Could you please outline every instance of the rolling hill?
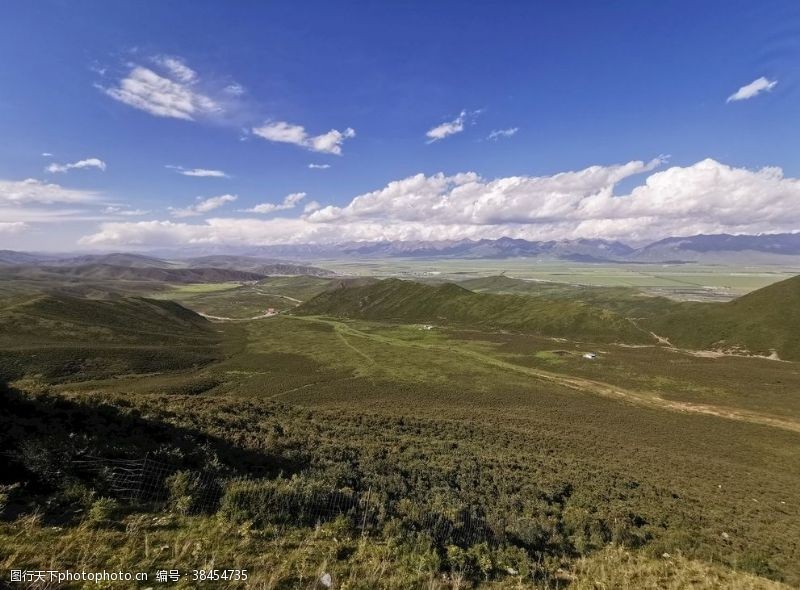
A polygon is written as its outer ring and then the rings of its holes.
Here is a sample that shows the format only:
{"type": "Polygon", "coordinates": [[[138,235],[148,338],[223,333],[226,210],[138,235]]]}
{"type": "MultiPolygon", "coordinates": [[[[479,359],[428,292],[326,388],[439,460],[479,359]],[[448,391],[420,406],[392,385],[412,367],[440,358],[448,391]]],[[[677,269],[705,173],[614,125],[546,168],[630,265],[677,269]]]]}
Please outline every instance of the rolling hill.
{"type": "Polygon", "coordinates": [[[47,380],[82,379],[142,372],[152,372],[194,367],[208,363],[218,357],[219,333],[212,324],[197,314],[172,301],[160,301],[136,297],[121,297],[99,300],[57,295],[42,295],[34,298],[5,299],[0,306],[0,380],[39,375],[47,380]]]}
{"type": "Polygon", "coordinates": [[[534,297],[578,301],[616,312],[630,318],[648,317],[676,309],[676,303],[672,300],[643,293],[638,289],[630,287],[608,287],[525,280],[513,278],[502,275],[470,279],[457,283],[472,291],[487,293],[524,295],[534,297]]]}
{"type": "Polygon", "coordinates": [[[472,290],[488,293],[517,294],[539,299],[579,301],[634,319],[640,327],[666,338],[676,347],[699,350],[719,350],[768,356],[775,352],[781,359],[800,360],[800,276],[778,282],[725,303],[678,302],[664,298],[644,295],[633,289],[621,287],[590,287],[527,281],[501,276],[469,279],[459,284],[472,290]]]}
{"type": "Polygon", "coordinates": [[[76,279],[98,281],[116,280],[129,281],[148,281],[168,283],[203,283],[245,281],[255,281],[265,278],[263,274],[246,271],[220,268],[164,268],[148,266],[125,266],[97,263],[77,266],[16,266],[1,268],[0,277],[11,279],[76,279]]]}
{"type": "Polygon", "coordinates": [[[56,259],[50,256],[34,254],[34,253],[21,252],[10,250],[0,250],[0,266],[30,264],[34,264],[41,263],[45,261],[52,261],[56,259]]]}
{"type": "Polygon", "coordinates": [[[167,268],[175,266],[174,263],[154,257],[131,253],[112,253],[108,254],[92,254],[59,258],[55,260],[45,260],[39,263],[50,266],[68,266],[66,267],[93,265],[110,265],[123,267],[142,268],[167,268]]]}
{"type": "Polygon", "coordinates": [[[639,323],[658,334],[667,337],[675,345],[683,348],[734,350],[761,355],[770,355],[774,352],[783,360],[800,360],[800,275],[752,292],[727,303],[676,303],[672,311],[651,317],[639,323]]]}
{"type": "Polygon", "coordinates": [[[301,275],[319,277],[332,277],[335,273],[318,267],[296,264],[289,262],[270,260],[255,257],[226,255],[213,255],[187,259],[183,261],[191,268],[214,268],[247,271],[264,275],[292,276],[301,275]]]}
{"type": "Polygon", "coordinates": [[[615,342],[646,343],[654,340],[621,315],[583,302],[498,294],[476,293],[454,284],[430,285],[395,279],[388,279],[372,284],[339,288],[324,292],[295,309],[293,313],[304,315],[322,315],[415,323],[423,322],[450,326],[501,329],[539,334],[544,336],[572,338],[598,342],[615,342]]]}

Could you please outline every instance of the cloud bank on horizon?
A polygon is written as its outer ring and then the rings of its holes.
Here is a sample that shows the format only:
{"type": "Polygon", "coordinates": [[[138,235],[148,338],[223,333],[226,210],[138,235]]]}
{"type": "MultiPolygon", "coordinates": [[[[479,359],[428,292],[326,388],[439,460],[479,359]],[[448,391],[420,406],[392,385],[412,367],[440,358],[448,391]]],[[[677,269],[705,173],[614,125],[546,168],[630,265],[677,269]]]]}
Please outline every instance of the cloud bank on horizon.
{"type": "MultiPolygon", "coordinates": [[[[588,238],[631,240],[654,240],[669,236],[705,233],[765,233],[796,230],[800,225],[800,178],[785,178],[780,168],[770,167],[754,170],[729,166],[708,158],[689,166],[674,166],[658,170],[664,163],[663,157],[646,162],[636,161],[610,166],[598,166],[546,176],[519,176],[485,179],[474,173],[417,175],[391,182],[383,188],[354,197],[347,205],[313,208],[295,217],[256,218],[228,216],[208,218],[197,224],[154,219],[141,221],[103,223],[97,232],[82,237],[80,245],[92,247],[137,247],[191,245],[257,245],[342,242],[347,241],[471,239],[509,237],[537,240],[588,238]],[[644,182],[622,196],[613,192],[621,181],[647,173],[644,182]]],[[[287,197],[282,204],[265,204],[260,212],[269,213],[292,208],[306,195],[299,194],[287,197]]]]}

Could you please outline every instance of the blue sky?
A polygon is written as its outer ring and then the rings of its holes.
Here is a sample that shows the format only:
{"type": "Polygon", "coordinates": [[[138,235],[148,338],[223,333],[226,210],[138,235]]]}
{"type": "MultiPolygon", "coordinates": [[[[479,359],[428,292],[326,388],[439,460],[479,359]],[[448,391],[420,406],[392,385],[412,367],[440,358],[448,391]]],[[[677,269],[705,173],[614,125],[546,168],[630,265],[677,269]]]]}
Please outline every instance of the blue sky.
{"type": "Polygon", "coordinates": [[[515,236],[532,238],[606,237],[645,240],[678,233],[792,231],[800,221],[800,105],[797,88],[800,52],[800,5],[793,1],[756,3],[728,1],[689,2],[268,2],[4,2],[0,27],[0,247],[25,249],[120,249],[198,243],[274,243],[355,239],[422,239],[515,236]]]}

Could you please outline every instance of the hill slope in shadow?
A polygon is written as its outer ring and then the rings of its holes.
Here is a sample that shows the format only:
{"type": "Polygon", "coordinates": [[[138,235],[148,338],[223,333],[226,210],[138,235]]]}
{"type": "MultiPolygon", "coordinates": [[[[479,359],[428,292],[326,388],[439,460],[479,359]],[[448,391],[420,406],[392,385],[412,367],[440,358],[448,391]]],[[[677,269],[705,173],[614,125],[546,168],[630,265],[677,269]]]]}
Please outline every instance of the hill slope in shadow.
{"type": "Polygon", "coordinates": [[[204,318],[174,302],[153,300],[137,297],[122,297],[100,300],[57,295],[43,295],[30,299],[5,300],[0,309],[0,378],[14,379],[33,376],[49,381],[72,379],[87,379],[131,373],[142,373],[198,367],[219,357],[220,333],[204,318]]]}

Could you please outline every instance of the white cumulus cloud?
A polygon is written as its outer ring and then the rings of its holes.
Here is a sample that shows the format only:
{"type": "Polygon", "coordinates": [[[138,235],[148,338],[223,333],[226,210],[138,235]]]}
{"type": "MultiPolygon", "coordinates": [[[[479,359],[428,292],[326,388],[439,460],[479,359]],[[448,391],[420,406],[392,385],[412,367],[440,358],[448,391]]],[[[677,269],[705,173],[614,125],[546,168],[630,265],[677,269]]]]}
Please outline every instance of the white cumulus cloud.
{"type": "Polygon", "coordinates": [[[605,166],[594,166],[575,172],[564,172],[550,176],[533,177],[523,176],[485,180],[472,171],[449,176],[440,173],[430,176],[420,174],[390,183],[384,188],[355,197],[346,207],[325,207],[309,217],[310,221],[329,222],[339,219],[368,219],[379,218],[395,222],[437,222],[483,225],[501,223],[535,223],[567,216],[586,198],[598,194],[611,194],[616,183],[630,176],[650,171],[662,163],[660,158],[649,162],[635,161],[623,165],[605,166]]]}
{"type": "Polygon", "coordinates": [[[762,93],[771,91],[777,84],[777,80],[770,80],[765,77],[760,77],[750,83],[741,87],[734,93],[728,97],[726,102],[731,102],[745,100],[755,97],[762,93]]]}
{"type": "Polygon", "coordinates": [[[25,222],[0,222],[0,234],[7,235],[12,235],[21,233],[30,227],[25,222]]]}
{"type": "Polygon", "coordinates": [[[79,204],[91,203],[99,198],[98,194],[92,191],[69,189],[54,183],[48,183],[35,179],[30,178],[20,181],[0,180],[0,205],[56,204],[60,203],[79,204]]]}
{"type": "Polygon", "coordinates": [[[295,208],[305,197],[307,193],[301,192],[296,193],[292,193],[283,198],[282,203],[263,203],[241,211],[246,212],[264,214],[271,213],[277,211],[289,210],[295,208]]]}
{"type": "Polygon", "coordinates": [[[88,158],[73,163],[61,164],[54,163],[47,166],[45,171],[52,173],[63,173],[73,169],[96,168],[102,171],[106,171],[106,163],[102,160],[98,158],[88,158]]]}
{"type": "Polygon", "coordinates": [[[311,163],[306,166],[310,169],[328,169],[332,166],[329,164],[321,164],[311,163]]]}
{"type": "Polygon", "coordinates": [[[303,209],[303,213],[306,214],[313,212],[321,208],[321,206],[319,202],[315,201],[311,201],[307,203],[306,204],[303,209]]]}
{"type": "Polygon", "coordinates": [[[169,208],[173,217],[185,217],[196,216],[204,214],[221,207],[228,203],[236,201],[238,197],[235,195],[226,194],[207,198],[198,197],[196,203],[188,207],[182,208],[169,208]]]}
{"type": "Polygon", "coordinates": [[[152,59],[159,68],[160,73],[148,67],[132,64],[129,73],[114,85],[110,86],[96,85],[108,96],[124,104],[156,116],[192,120],[222,113],[223,109],[221,104],[201,90],[197,73],[186,65],[180,58],[160,56],[152,59]]]}
{"type": "Polygon", "coordinates": [[[388,183],[385,187],[354,197],[345,206],[309,209],[296,217],[278,217],[269,219],[213,218],[195,224],[164,221],[103,223],[96,233],[86,236],[82,243],[89,246],[160,245],[187,243],[239,244],[322,243],[367,240],[429,240],[497,238],[505,236],[533,240],[600,238],[634,241],[654,240],[669,236],[705,233],[762,233],[794,231],[800,226],[800,178],[785,177],[779,167],[768,167],[756,170],[729,166],[709,158],[691,165],[663,168],[663,158],[648,161],[632,161],[624,164],[597,166],[542,176],[519,176],[485,179],[474,173],[416,175],[388,183]],[[642,174],[645,180],[626,194],[614,194],[621,181],[642,174]]]}
{"type": "Polygon", "coordinates": [[[467,110],[462,110],[454,120],[440,124],[430,129],[425,133],[428,138],[428,143],[432,143],[438,141],[455,134],[461,133],[465,128],[465,126],[470,119],[478,115],[481,111],[468,112],[467,110]]]}
{"type": "Polygon", "coordinates": [[[154,56],[153,61],[163,67],[176,79],[184,83],[191,83],[196,81],[198,77],[196,72],[188,66],[181,58],[173,56],[163,56],[154,56]]]}
{"type": "Polygon", "coordinates": [[[310,136],[303,126],[281,121],[270,121],[252,129],[252,133],[268,141],[297,145],[312,151],[337,155],[342,155],[342,145],[345,140],[355,137],[356,133],[354,129],[348,127],[343,132],[333,129],[326,133],[315,136],[310,136]]]}
{"type": "Polygon", "coordinates": [[[27,225],[35,223],[65,223],[71,221],[85,220],[102,221],[109,218],[99,212],[98,207],[104,205],[101,195],[93,191],[66,188],[58,184],[45,182],[30,178],[23,180],[0,180],[0,220],[4,223],[18,224],[7,226],[7,231],[20,231],[13,228],[20,228],[20,224],[27,225]]]}

